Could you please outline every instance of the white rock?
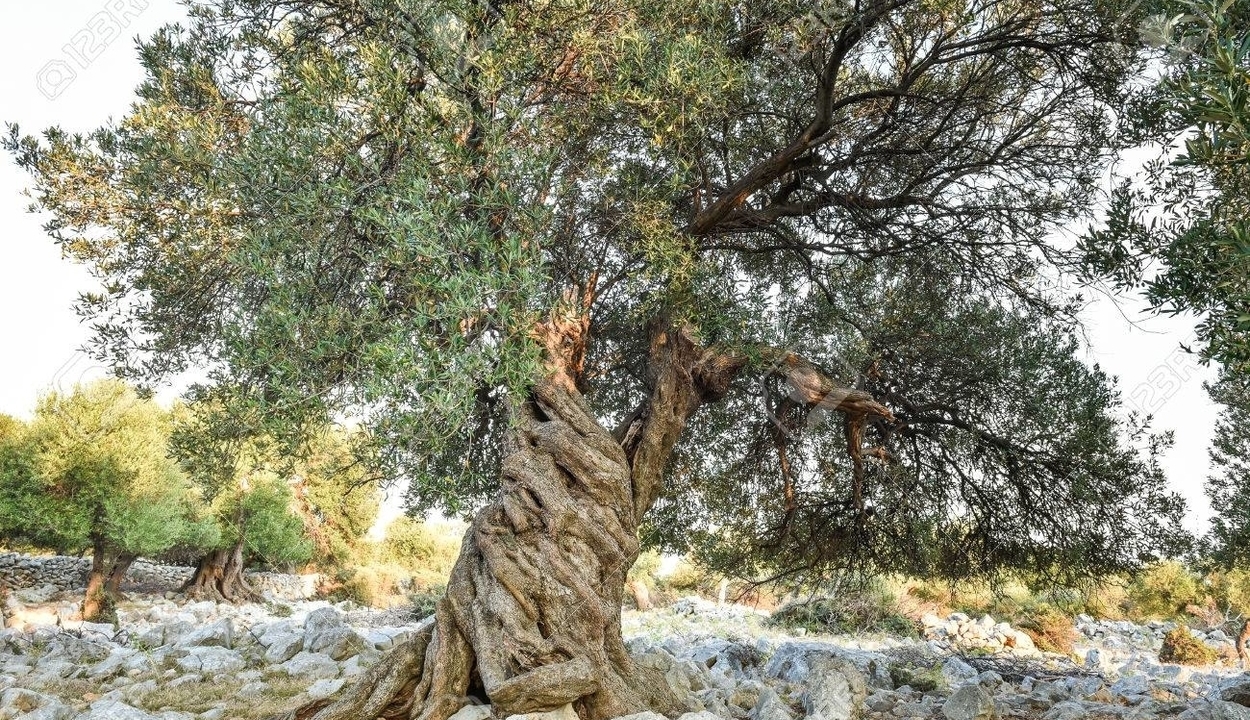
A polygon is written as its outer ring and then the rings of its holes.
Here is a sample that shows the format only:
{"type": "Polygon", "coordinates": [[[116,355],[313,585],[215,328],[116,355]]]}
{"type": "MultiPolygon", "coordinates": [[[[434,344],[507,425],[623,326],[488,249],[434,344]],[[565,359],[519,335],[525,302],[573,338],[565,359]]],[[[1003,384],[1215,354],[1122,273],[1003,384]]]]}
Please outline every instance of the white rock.
{"type": "Polygon", "coordinates": [[[197,646],[189,649],[187,655],[176,659],[176,664],[185,670],[210,675],[216,675],[241,670],[246,667],[246,661],[236,652],[222,647],[212,646],[197,646]]]}
{"type": "Polygon", "coordinates": [[[808,677],[807,690],[804,696],[804,705],[807,716],[824,720],[851,720],[856,717],[867,696],[867,685],[865,677],[853,663],[841,658],[822,658],[813,662],[812,670],[808,677]]]}
{"type": "Polygon", "coordinates": [[[1044,720],[1083,720],[1090,715],[1089,711],[1080,702],[1072,700],[1067,700],[1054,705],[1043,717],[1044,720]]]}
{"type": "Polygon", "coordinates": [[[341,614],[333,608],[327,607],[314,610],[307,615],[304,622],[304,629],[305,649],[311,651],[312,646],[317,642],[319,637],[328,631],[343,627],[344,623],[341,614]]]}
{"type": "Polygon", "coordinates": [[[310,639],[306,632],[303,645],[304,649],[310,652],[322,652],[336,660],[342,660],[357,655],[366,648],[366,641],[352,629],[344,626],[330,628],[318,633],[310,639]]]}
{"type": "Polygon", "coordinates": [[[318,700],[330,697],[336,693],[342,688],[346,681],[343,677],[336,679],[324,679],[318,680],[311,685],[306,691],[307,696],[312,700],[318,700]]]}
{"type": "Polygon", "coordinates": [[[87,712],[79,716],[79,720],[152,720],[153,716],[141,710],[115,699],[102,698],[92,704],[87,712]]]}
{"type": "Polygon", "coordinates": [[[949,720],[989,720],[997,717],[993,698],[978,684],[967,684],[956,689],[947,699],[942,707],[942,715],[949,720]]]}
{"type": "Polygon", "coordinates": [[[337,677],[340,672],[339,664],[325,654],[302,651],[278,667],[291,676],[313,679],[329,679],[337,677]]]}
{"type": "Polygon", "coordinates": [[[555,710],[549,711],[510,715],[504,720],[578,720],[578,716],[570,703],[555,710]]]}
{"type": "Polygon", "coordinates": [[[291,634],[276,636],[264,636],[269,641],[264,656],[265,661],[272,664],[277,664],[285,662],[293,657],[303,649],[304,639],[301,635],[291,634]]]}
{"type": "Polygon", "coordinates": [[[228,648],[233,647],[234,633],[233,621],[227,617],[193,630],[180,637],[176,644],[181,647],[204,646],[212,646],[228,648]]]}
{"type": "Polygon", "coordinates": [[[7,710],[13,710],[19,713],[26,713],[37,709],[51,702],[54,698],[26,689],[18,688],[12,688],[0,693],[0,709],[7,710]]]}
{"type": "Polygon", "coordinates": [[[979,674],[977,670],[961,659],[957,657],[950,657],[942,664],[942,675],[951,687],[955,687],[968,682],[976,678],[979,674]]]}
{"type": "Polygon", "coordinates": [[[463,707],[451,716],[448,720],[486,720],[491,717],[491,705],[485,705],[471,704],[463,707]]]}
{"type": "Polygon", "coordinates": [[[765,687],[761,693],[757,702],[748,715],[751,720],[793,720],[793,715],[789,708],[771,688],[765,687]]]}

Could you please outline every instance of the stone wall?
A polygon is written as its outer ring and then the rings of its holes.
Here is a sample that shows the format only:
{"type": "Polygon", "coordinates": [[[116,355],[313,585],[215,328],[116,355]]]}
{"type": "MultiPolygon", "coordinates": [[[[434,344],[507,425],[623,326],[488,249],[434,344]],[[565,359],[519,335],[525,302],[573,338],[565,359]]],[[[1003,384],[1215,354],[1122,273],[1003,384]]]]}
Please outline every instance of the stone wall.
{"type": "MultiPolygon", "coordinates": [[[[20,589],[51,586],[60,591],[72,592],[84,590],[90,566],[90,559],[64,556],[29,556],[16,553],[0,553],[0,581],[9,589],[20,589]]],[[[123,590],[143,590],[157,592],[176,591],[192,574],[195,569],[185,566],[164,565],[138,558],[125,576],[123,590]]],[[[247,571],[247,578],[254,588],[263,593],[267,592],[279,599],[294,600],[311,598],[315,593],[320,576],[247,571]]]]}

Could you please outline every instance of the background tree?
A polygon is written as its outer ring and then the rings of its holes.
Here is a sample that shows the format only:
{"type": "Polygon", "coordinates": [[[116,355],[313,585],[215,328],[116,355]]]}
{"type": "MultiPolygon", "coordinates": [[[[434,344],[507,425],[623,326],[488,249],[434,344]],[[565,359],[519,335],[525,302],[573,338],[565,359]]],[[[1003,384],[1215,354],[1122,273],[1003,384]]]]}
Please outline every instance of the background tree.
{"type": "Polygon", "coordinates": [[[292,470],[297,503],[307,533],[314,545],[313,561],[324,568],[350,568],[363,552],[362,544],[377,519],[382,499],[377,479],[366,464],[353,449],[351,434],[329,426],[311,437],[292,470]]]}
{"type": "Polygon", "coordinates": [[[209,400],[181,406],[173,443],[177,457],[209,498],[210,515],[217,530],[217,541],[200,557],[195,571],[182,590],[191,595],[231,601],[260,599],[245,580],[244,569],[258,561],[272,566],[306,562],[313,556],[315,546],[307,530],[305,503],[296,497],[299,485],[292,476],[292,465],[269,438],[223,433],[229,426],[216,417],[222,408],[209,400]]]}
{"type": "MultiPolygon", "coordinates": [[[[756,493],[762,512],[809,521],[834,487],[844,493],[824,523],[758,524],[783,539],[756,538],[759,550],[794,548],[789,527],[831,545],[838,556],[864,556],[870,502],[935,492],[940,480],[959,478],[960,494],[935,497],[936,509],[874,538],[988,537],[950,571],[985,572],[1017,562],[1074,573],[1116,570],[1135,559],[1098,537],[1052,547],[1074,499],[1096,499],[1106,509],[1074,531],[1116,529],[1130,549],[1145,545],[1135,534],[1167,536],[1180,504],[1162,492],[1147,456],[1134,456],[1112,419],[1106,377],[1070,366],[1030,367],[1069,354],[1070,308],[1045,279],[1078,268],[1081,254],[1047,239],[1052,228],[1082,216],[1109,154],[1109,108],[1118,108],[1135,56],[1123,46],[1120,3],[1084,0],[842,3],[637,1],[549,4],[348,0],[244,0],[193,5],[188,29],[168,28],[140,48],[148,76],[130,115],[85,137],[49,130],[41,140],[12,133],[10,147],[35,177],[34,197],[66,252],[101,276],[104,291],[83,299],[102,354],[124,371],[151,378],[200,362],[234,421],[288,443],[343,415],[359,421],[378,467],[411,477],[414,506],[477,512],[433,624],[340,697],[297,710],[298,718],[448,717],[476,693],[504,715],[572,703],[587,720],[682,708],[660,679],[630,659],[618,627],[625,573],[639,554],[637,528],[679,473],[705,473],[713,451],[737,441],[732,460],[778,470],[756,493]],[[1005,346],[988,341],[969,359],[925,347],[929,329],[877,327],[880,300],[923,287],[944,288],[943,318],[1014,332],[1005,346]],[[753,442],[721,414],[698,410],[724,402],[774,423],[781,438],[802,426],[803,444],[753,442]],[[1004,520],[993,495],[1003,489],[1037,504],[1004,520]],[[912,466],[894,474],[870,467],[898,457],[912,466]],[[1062,454],[1094,451],[1089,469],[1062,454]],[[1042,382],[1041,399],[1012,382],[1042,382]],[[1057,324],[1031,334],[1020,327],[1041,320],[1057,324]],[[1049,385],[1075,379],[1081,396],[1049,385]],[[846,462],[821,468],[835,447],[846,462]],[[994,356],[1029,350],[1018,363],[994,356]]],[[[695,513],[720,511],[727,495],[687,496],[695,513]]]]}
{"type": "Polygon", "coordinates": [[[212,529],[196,519],[197,492],[168,454],[169,414],[121,382],[106,379],[77,388],[70,394],[51,392],[41,397],[14,464],[6,463],[0,497],[1,524],[33,544],[65,551],[92,550],[92,561],[83,606],[83,616],[89,620],[106,613],[117,598],[121,582],[136,556],[157,554],[178,543],[193,544],[211,541],[212,529]]]}

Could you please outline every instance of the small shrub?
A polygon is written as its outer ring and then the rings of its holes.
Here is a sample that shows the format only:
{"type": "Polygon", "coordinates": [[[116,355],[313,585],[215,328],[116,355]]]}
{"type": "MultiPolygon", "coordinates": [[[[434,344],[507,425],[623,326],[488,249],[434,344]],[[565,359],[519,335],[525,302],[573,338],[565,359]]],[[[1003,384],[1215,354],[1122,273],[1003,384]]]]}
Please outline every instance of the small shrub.
{"type": "Polygon", "coordinates": [[[1208,665],[1214,663],[1217,656],[1215,651],[1192,635],[1188,628],[1181,626],[1177,626],[1165,636],[1159,654],[1159,661],[1164,662],[1189,665],[1208,665]]]}
{"type": "Polygon", "coordinates": [[[878,633],[906,636],[918,636],[920,628],[914,620],[900,611],[897,599],[892,593],[880,587],[870,587],[864,589],[835,596],[788,604],[774,612],[770,620],[771,624],[791,628],[804,628],[808,631],[835,634],[878,633]]]}
{"type": "Polygon", "coordinates": [[[292,606],[281,603],[270,603],[266,603],[266,610],[271,616],[283,618],[290,617],[293,613],[292,606]]]}
{"type": "Polygon", "coordinates": [[[1069,654],[1073,653],[1076,636],[1075,626],[1071,618],[1053,607],[1045,606],[1038,606],[1015,620],[1016,627],[1027,633],[1039,650],[1069,654]]]}
{"type": "Polygon", "coordinates": [[[409,578],[409,573],[403,568],[392,565],[374,565],[340,569],[335,573],[333,585],[327,589],[328,596],[335,601],[350,600],[362,606],[384,608],[403,603],[404,595],[402,588],[409,578]]]}
{"type": "Polygon", "coordinates": [[[945,687],[946,682],[940,667],[916,667],[895,663],[891,663],[888,669],[891,680],[896,689],[906,685],[922,693],[934,691],[945,687]]]}
{"type": "Polygon", "coordinates": [[[407,597],[411,608],[413,619],[422,619],[434,614],[438,603],[445,594],[446,586],[436,585],[412,593],[407,597]]]}
{"type": "Polygon", "coordinates": [[[1159,619],[1173,619],[1183,617],[1186,606],[1206,604],[1200,578],[1179,562],[1169,561],[1156,564],[1146,569],[1129,584],[1128,597],[1131,617],[1138,620],[1159,619]]]}

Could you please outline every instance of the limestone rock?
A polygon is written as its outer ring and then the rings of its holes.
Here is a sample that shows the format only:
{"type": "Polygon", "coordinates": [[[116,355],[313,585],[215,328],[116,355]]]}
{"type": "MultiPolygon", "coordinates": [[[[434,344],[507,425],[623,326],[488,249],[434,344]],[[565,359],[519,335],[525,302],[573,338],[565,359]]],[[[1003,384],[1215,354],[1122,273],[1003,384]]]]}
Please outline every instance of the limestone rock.
{"type": "Polygon", "coordinates": [[[335,679],[322,679],[315,682],[307,689],[306,694],[312,700],[318,700],[330,697],[336,693],[342,688],[346,681],[343,677],[335,679]]]}
{"type": "Polygon", "coordinates": [[[949,720],[991,720],[997,717],[993,698],[980,684],[967,684],[956,689],[947,699],[941,709],[943,716],[949,720]]]}
{"type": "Polygon", "coordinates": [[[824,720],[854,720],[861,716],[867,694],[867,684],[864,676],[853,663],[841,658],[822,658],[813,662],[812,669],[808,677],[808,689],[804,696],[804,705],[807,716],[824,720]]]}
{"type": "Polygon", "coordinates": [[[793,720],[794,716],[790,709],[771,688],[766,688],[760,694],[758,701],[749,713],[750,720],[793,720]]]}
{"type": "Polygon", "coordinates": [[[217,621],[193,630],[180,637],[177,642],[179,647],[210,646],[229,648],[233,647],[234,635],[234,627],[230,618],[224,618],[217,621]]]}
{"type": "Polygon", "coordinates": [[[320,679],[329,679],[337,677],[340,671],[339,665],[332,658],[322,653],[314,653],[303,651],[277,667],[293,677],[307,678],[311,680],[320,679]]]}
{"type": "Polygon", "coordinates": [[[324,653],[335,660],[342,660],[356,655],[366,649],[366,641],[352,629],[344,626],[329,628],[319,633],[310,639],[306,632],[303,646],[306,651],[324,653]]]}
{"type": "Polygon", "coordinates": [[[510,715],[504,720],[579,720],[577,714],[570,703],[557,709],[549,711],[520,714],[510,715]]]}
{"type": "Polygon", "coordinates": [[[463,707],[451,716],[448,720],[488,720],[491,716],[491,705],[485,705],[471,704],[463,707]]]}
{"type": "Polygon", "coordinates": [[[216,675],[238,671],[246,668],[246,661],[236,652],[222,647],[212,646],[198,646],[189,649],[188,653],[175,661],[178,666],[189,672],[196,672],[208,675],[216,675]]]}
{"type": "Polygon", "coordinates": [[[302,650],[304,643],[304,637],[292,633],[273,637],[266,635],[265,637],[269,642],[263,656],[265,661],[271,664],[278,664],[283,663],[292,658],[302,650]]]}
{"type": "Polygon", "coordinates": [[[112,699],[102,699],[93,703],[87,712],[79,716],[79,720],[153,720],[154,716],[118,700],[112,699]]]}

